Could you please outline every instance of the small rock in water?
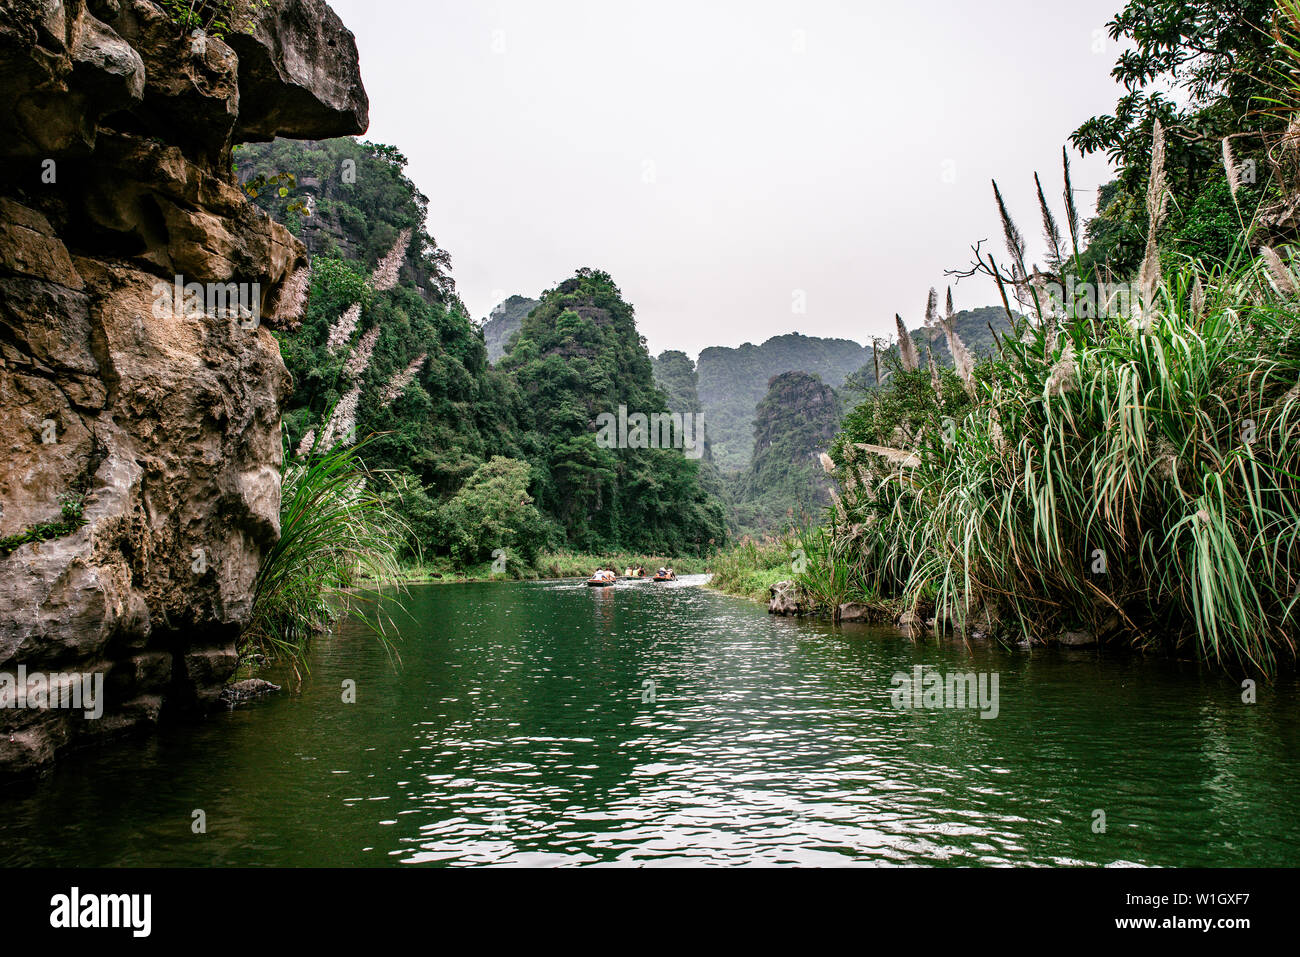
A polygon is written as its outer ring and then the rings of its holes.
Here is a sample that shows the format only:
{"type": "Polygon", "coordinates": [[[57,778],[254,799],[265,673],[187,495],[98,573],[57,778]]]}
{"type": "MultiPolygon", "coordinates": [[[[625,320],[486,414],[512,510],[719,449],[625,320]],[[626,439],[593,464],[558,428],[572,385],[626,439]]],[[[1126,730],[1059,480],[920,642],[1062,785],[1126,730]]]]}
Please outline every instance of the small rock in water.
{"type": "Polygon", "coordinates": [[[842,622],[867,622],[873,619],[872,607],[864,603],[852,602],[839,605],[837,618],[842,622]]]}
{"type": "Polygon", "coordinates": [[[770,614],[789,616],[800,616],[804,614],[804,609],[799,601],[796,585],[791,581],[782,581],[770,586],[770,594],[771,598],[768,610],[770,614]]]}
{"type": "Polygon", "coordinates": [[[1090,631],[1084,630],[1071,630],[1060,633],[1053,642],[1064,647],[1080,648],[1097,646],[1098,642],[1096,635],[1090,631]]]}
{"type": "Polygon", "coordinates": [[[226,705],[231,707],[281,690],[281,687],[263,679],[251,678],[236,682],[224,688],[221,693],[221,699],[226,705]]]}

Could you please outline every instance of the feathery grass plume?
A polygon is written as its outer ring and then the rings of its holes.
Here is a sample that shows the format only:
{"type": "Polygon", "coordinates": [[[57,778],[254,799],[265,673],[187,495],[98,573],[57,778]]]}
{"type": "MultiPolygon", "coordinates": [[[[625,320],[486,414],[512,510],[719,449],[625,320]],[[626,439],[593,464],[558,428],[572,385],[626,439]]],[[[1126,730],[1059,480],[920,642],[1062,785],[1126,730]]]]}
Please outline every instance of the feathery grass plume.
{"type": "Polygon", "coordinates": [[[1012,266],[1012,286],[1015,298],[1022,311],[1027,315],[1031,313],[1038,315],[1041,321],[1041,311],[1036,304],[1029,278],[1026,273],[1021,270],[1019,266],[1012,266]]]}
{"type": "Polygon", "coordinates": [[[1222,152],[1223,162],[1232,198],[1235,202],[1242,184],[1241,179],[1241,171],[1235,160],[1229,136],[1222,139],[1222,152]]]}
{"type": "Polygon", "coordinates": [[[836,466],[832,458],[824,452],[818,453],[819,461],[825,474],[834,474],[836,466]]]}
{"type": "Polygon", "coordinates": [[[876,339],[873,335],[872,342],[872,352],[874,371],[874,382],[878,387],[881,383],[880,375],[881,375],[879,356],[876,339]]]}
{"type": "MultiPolygon", "coordinates": [[[[845,588],[884,609],[925,605],[959,612],[977,608],[983,596],[999,596],[1003,628],[1026,637],[1050,635],[1081,621],[1102,638],[1113,633],[1139,649],[1195,650],[1202,659],[1274,672],[1281,657],[1294,660],[1300,625],[1300,428],[1300,344],[1291,303],[1259,293],[1262,264],[1249,259],[1218,272],[1187,261],[1170,264],[1159,291],[1165,314],[1140,335],[1112,320],[1100,339],[1072,335],[1057,355],[1043,348],[1047,330],[1030,326],[1028,343],[1007,335],[1003,343],[1007,357],[990,380],[988,402],[966,412],[952,442],[926,444],[919,455],[904,436],[858,450],[879,456],[873,497],[844,495],[846,520],[830,533],[832,553],[848,565],[845,588]],[[1095,548],[1117,557],[1104,577],[1089,574],[1095,548]],[[1198,277],[1205,292],[1202,316],[1194,318],[1189,302],[1198,277]],[[1240,424],[1247,417],[1259,423],[1253,442],[1243,449],[1240,424]]],[[[880,441],[869,434],[848,432],[840,444],[880,441]]]]}
{"type": "Polygon", "coordinates": [[[974,358],[954,328],[947,328],[949,348],[953,358],[954,366],[960,377],[967,392],[973,397],[975,393],[974,372],[975,362],[974,358]]]}
{"type": "Polygon", "coordinates": [[[1191,305],[1193,317],[1198,320],[1205,315],[1206,299],[1206,294],[1199,273],[1194,278],[1191,300],[1191,305]]]}
{"type": "Polygon", "coordinates": [[[353,303],[330,329],[327,338],[327,349],[332,353],[338,352],[349,343],[358,325],[362,308],[361,303],[353,303]]]}
{"type": "Polygon", "coordinates": [[[1059,271],[1064,260],[1061,249],[1062,238],[1059,228],[1046,200],[1039,174],[1035,171],[1034,176],[1043,224],[1044,236],[1048,246],[1048,263],[1054,271],[1059,271]]]}
{"type": "Polygon", "coordinates": [[[1077,379],[1077,365],[1075,361],[1073,342],[1067,341],[1060,357],[1052,367],[1045,383],[1044,392],[1044,397],[1056,397],[1074,391],[1078,384],[1077,379]]]}
{"type": "MultiPolygon", "coordinates": [[[[960,377],[967,392],[974,397],[974,358],[956,331],[955,322],[956,317],[951,286],[947,288],[946,313],[940,324],[944,332],[949,350],[954,366],[960,377]]],[[[933,373],[938,393],[937,380],[937,369],[933,373]]]]}
{"type": "Polygon", "coordinates": [[[1007,445],[1001,425],[1000,419],[996,408],[989,409],[989,435],[991,443],[996,451],[1000,454],[1005,454],[1007,450],[1007,445]]]}
{"type": "Polygon", "coordinates": [[[348,446],[355,442],[356,418],[361,392],[361,386],[355,386],[338,401],[324,426],[319,444],[322,449],[331,450],[338,446],[348,446]]]}
{"type": "Polygon", "coordinates": [[[933,355],[933,350],[929,350],[927,354],[930,377],[931,384],[937,398],[942,401],[942,389],[939,371],[933,355]]]}
{"type": "Polygon", "coordinates": [[[317,430],[312,427],[303,437],[296,450],[296,457],[301,458],[306,456],[314,450],[316,443],[317,430]]]}
{"type": "Polygon", "coordinates": [[[370,364],[376,342],[379,336],[379,326],[374,326],[361,337],[345,364],[344,373],[353,382],[360,382],[370,364]]]}
{"type": "Polygon", "coordinates": [[[938,297],[937,290],[933,287],[931,287],[928,294],[925,315],[925,324],[927,328],[937,331],[938,321],[938,297]]]}
{"type": "Polygon", "coordinates": [[[1062,150],[1064,182],[1064,192],[1063,196],[1065,204],[1067,225],[1070,235],[1074,256],[1077,262],[1080,254],[1079,247],[1079,217],[1073,193],[1068,152],[1067,148],[1063,145],[1062,150]]]}
{"type": "Polygon", "coordinates": [[[1006,245],[1014,267],[1018,267],[1020,277],[1027,276],[1027,270],[1025,262],[1025,242],[1023,236],[1011,217],[997,183],[992,181],[996,201],[1003,228],[1006,245]]]}
{"type": "Polygon", "coordinates": [[[1300,294],[1293,274],[1279,254],[1269,246],[1265,245],[1260,248],[1261,255],[1267,266],[1269,274],[1277,291],[1284,297],[1295,298],[1300,294]]]}
{"type": "Polygon", "coordinates": [[[1163,222],[1169,204],[1170,194],[1167,188],[1165,164],[1165,137],[1163,127],[1158,118],[1153,121],[1153,141],[1146,204],[1148,215],[1148,229],[1145,254],[1139,276],[1139,286],[1143,316],[1138,325],[1144,326],[1147,317],[1154,309],[1162,277],[1158,249],[1158,232],[1163,222]]]}
{"type": "Polygon", "coordinates": [[[307,265],[295,271],[291,277],[283,284],[276,298],[272,319],[275,323],[275,327],[287,331],[295,331],[299,328],[309,295],[311,282],[311,266],[307,265]]]}
{"type": "Polygon", "coordinates": [[[386,291],[394,287],[397,283],[401,268],[405,260],[412,237],[412,228],[405,228],[399,235],[394,245],[386,256],[380,261],[372,275],[371,284],[376,291],[386,291]]]}
{"type": "Polygon", "coordinates": [[[422,354],[388,382],[381,394],[381,403],[387,405],[400,397],[407,387],[412,382],[427,359],[427,352],[422,354]]]}
{"type": "Polygon", "coordinates": [[[919,357],[914,343],[900,316],[896,314],[896,322],[899,338],[900,356],[903,368],[907,371],[917,371],[919,367],[919,357]]]}

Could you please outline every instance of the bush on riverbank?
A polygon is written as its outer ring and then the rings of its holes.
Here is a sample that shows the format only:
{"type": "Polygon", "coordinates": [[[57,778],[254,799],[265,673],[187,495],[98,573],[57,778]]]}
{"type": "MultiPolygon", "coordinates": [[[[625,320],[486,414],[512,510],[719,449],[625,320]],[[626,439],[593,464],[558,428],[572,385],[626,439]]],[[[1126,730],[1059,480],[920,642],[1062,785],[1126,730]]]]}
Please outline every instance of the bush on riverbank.
{"type": "MultiPolygon", "coordinates": [[[[972,403],[962,416],[914,423],[916,440],[904,449],[881,448],[878,435],[847,431],[837,444],[842,500],[826,525],[832,544],[798,580],[810,590],[843,587],[915,608],[933,600],[937,621],[1041,639],[1077,627],[1145,649],[1194,650],[1206,659],[1272,670],[1280,657],[1293,659],[1300,618],[1300,328],[1297,324],[1299,279],[1288,258],[1267,248],[1253,256],[1247,230],[1226,267],[1184,259],[1160,266],[1153,243],[1138,283],[1140,293],[1127,309],[1053,309],[1028,282],[1017,290],[1033,301],[1032,316],[1001,343],[1001,355],[963,378],[972,403]]],[[[1164,205],[1160,133],[1157,127],[1150,207],[1155,237],[1164,205]]],[[[1006,279],[990,258],[980,265],[1004,287],[1006,279]]],[[[1007,218],[1009,248],[1018,232],[1007,218]]]]}
{"type": "Polygon", "coordinates": [[[769,599],[771,586],[779,581],[792,578],[800,564],[797,546],[788,541],[760,541],[747,540],[715,554],[707,561],[707,569],[713,576],[709,583],[711,587],[732,594],[765,602],[769,599]]]}
{"type": "MultiPolygon", "coordinates": [[[[283,479],[280,540],[264,560],[255,585],[252,621],[241,640],[241,654],[258,653],[299,663],[312,636],[377,595],[377,589],[400,582],[398,559],[407,531],[375,487],[378,477],[367,471],[360,455],[369,440],[353,445],[344,442],[323,450],[313,449],[297,459],[287,456],[283,479]]],[[[381,638],[386,641],[383,617],[363,618],[381,638]]]]}
{"type": "Polygon", "coordinates": [[[612,567],[621,574],[626,568],[641,565],[650,576],[661,566],[672,567],[679,576],[704,573],[707,569],[708,561],[699,557],[670,557],[617,553],[601,555],[562,551],[541,552],[530,563],[507,555],[504,562],[485,562],[467,565],[459,564],[448,558],[431,558],[419,563],[405,565],[402,570],[402,580],[409,582],[445,582],[531,580],[589,577],[599,567],[612,567]]]}

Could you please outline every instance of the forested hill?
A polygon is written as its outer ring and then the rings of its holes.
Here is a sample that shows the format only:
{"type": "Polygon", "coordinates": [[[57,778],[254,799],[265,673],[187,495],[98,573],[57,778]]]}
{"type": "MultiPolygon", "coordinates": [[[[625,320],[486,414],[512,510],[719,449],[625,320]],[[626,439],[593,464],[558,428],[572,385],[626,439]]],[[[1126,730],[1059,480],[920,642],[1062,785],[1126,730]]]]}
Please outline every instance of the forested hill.
{"type": "Polygon", "coordinates": [[[539,505],[559,521],[570,543],[593,550],[614,545],[667,553],[701,549],[726,540],[725,514],[721,504],[700,489],[699,472],[703,435],[696,431],[693,416],[688,428],[636,437],[634,417],[666,413],[669,400],[655,384],[649,355],[635,325],[633,311],[607,273],[581,268],[575,276],[543,294],[540,304],[525,317],[499,367],[517,383],[523,397],[525,440],[536,468],[535,487],[539,505]],[[593,428],[599,426],[604,415],[618,418],[617,442],[594,442],[593,428]]]}
{"type": "Polygon", "coordinates": [[[447,555],[463,565],[489,560],[498,547],[529,562],[541,548],[567,546],[596,550],[636,549],[666,555],[696,551],[725,540],[724,508],[699,485],[699,463],[677,448],[600,447],[597,426],[601,413],[666,411],[666,399],[654,384],[649,356],[636,329],[632,310],[607,274],[585,269],[546,293],[529,315],[499,369],[490,365],[483,333],[456,295],[448,256],[424,229],[428,203],[404,174],[405,158],[395,149],[346,138],[321,142],[278,141],[241,147],[235,157],[241,183],[254,202],[304,240],[312,256],[311,289],[301,329],[277,335],[295,387],[283,410],[288,438],[299,456],[351,434],[364,442],[363,455],[410,528],[409,554],[447,555]]]}
{"type": "Polygon", "coordinates": [[[748,342],[738,347],[712,347],[702,350],[697,364],[698,392],[709,428],[714,460],[724,472],[745,469],[750,464],[756,406],[764,398],[770,378],[783,372],[800,371],[819,376],[826,385],[838,387],[870,359],[870,350],[851,340],[813,337],[792,333],[771,338],[758,347],[748,342]]]}
{"type": "MultiPolygon", "coordinates": [[[[757,404],[765,397],[771,377],[796,370],[817,376],[824,384],[838,390],[852,378],[854,385],[873,385],[875,360],[871,346],[844,339],[820,338],[793,333],[772,338],[758,346],[748,343],[738,347],[710,347],[702,351],[695,369],[698,395],[709,430],[713,460],[724,473],[748,470],[751,463],[757,404]]],[[[1008,324],[1002,307],[983,307],[957,313],[954,326],[965,345],[976,355],[989,355],[995,348],[991,325],[1000,335],[1008,324]]],[[[952,364],[945,337],[920,327],[910,331],[923,355],[932,342],[936,360],[943,365],[952,364]]],[[[665,388],[667,369],[677,369],[673,374],[681,378],[680,360],[665,366],[662,359],[674,353],[664,353],[656,372],[665,388]]],[[[879,358],[883,360],[885,352],[897,349],[882,342],[879,346],[879,358]]]]}
{"type": "Polygon", "coordinates": [[[773,377],[755,412],[753,461],[748,469],[730,479],[734,529],[737,534],[759,535],[783,532],[792,523],[819,520],[823,508],[831,503],[831,482],[820,463],[820,454],[830,449],[841,424],[842,410],[837,393],[816,376],[793,370],[773,377]]]}

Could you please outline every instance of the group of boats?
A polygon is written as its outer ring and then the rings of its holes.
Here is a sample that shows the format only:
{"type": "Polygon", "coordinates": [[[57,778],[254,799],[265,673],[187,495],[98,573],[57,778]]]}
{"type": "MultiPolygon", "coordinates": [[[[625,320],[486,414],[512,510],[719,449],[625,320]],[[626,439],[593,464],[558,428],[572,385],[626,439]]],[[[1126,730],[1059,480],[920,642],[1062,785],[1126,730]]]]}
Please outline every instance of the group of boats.
{"type": "Polygon", "coordinates": [[[586,583],[589,587],[610,587],[620,580],[629,581],[651,581],[657,583],[676,581],[677,577],[672,568],[662,567],[652,576],[648,575],[643,567],[627,568],[622,576],[618,575],[613,569],[598,569],[586,583]]]}

